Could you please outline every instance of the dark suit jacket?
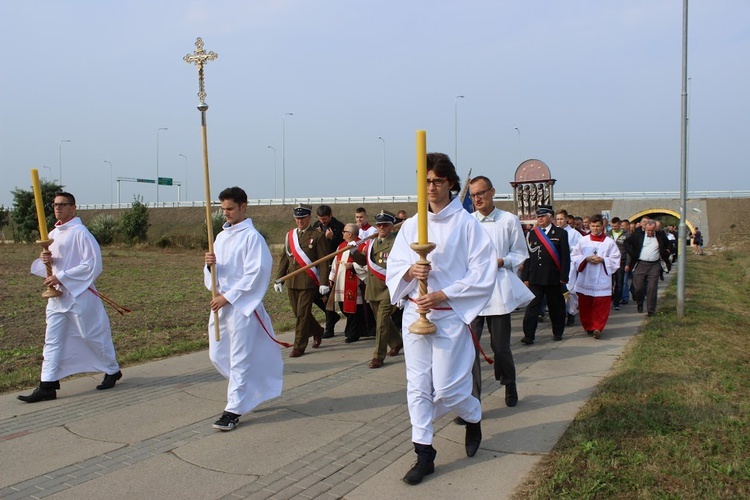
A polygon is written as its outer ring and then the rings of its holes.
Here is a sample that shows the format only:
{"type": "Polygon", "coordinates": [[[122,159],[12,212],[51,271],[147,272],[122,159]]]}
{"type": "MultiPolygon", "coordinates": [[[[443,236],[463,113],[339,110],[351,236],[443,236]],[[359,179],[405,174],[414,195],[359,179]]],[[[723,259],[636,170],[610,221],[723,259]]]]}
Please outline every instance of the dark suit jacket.
{"type": "Polygon", "coordinates": [[[333,234],[332,240],[326,240],[328,243],[328,253],[332,253],[335,252],[343,241],[343,233],[345,224],[339,221],[335,217],[331,217],[328,225],[324,227],[318,220],[312,227],[320,231],[325,235],[326,229],[331,227],[333,234]]]}
{"type": "MultiPolygon", "coordinates": [[[[638,229],[629,236],[625,241],[625,246],[628,258],[627,265],[632,269],[639,259],[646,233],[643,229],[638,229]]],[[[670,252],[670,243],[663,231],[656,231],[655,236],[659,244],[659,250],[660,258],[667,264],[667,270],[671,270],[671,264],[669,260],[670,252]]]]}
{"type": "MultiPolygon", "coordinates": [[[[328,253],[328,242],[323,233],[309,226],[299,239],[301,248],[311,261],[315,261],[327,255],[328,253]]],[[[301,267],[290,253],[287,234],[285,237],[285,246],[279,264],[277,279],[282,277],[300,268],[301,267]]],[[[305,289],[318,288],[305,271],[290,278],[285,281],[286,286],[290,289],[305,289]]],[[[325,261],[317,266],[320,277],[320,284],[327,284],[329,272],[329,261],[325,261]]]]}
{"type": "Polygon", "coordinates": [[[558,269],[553,259],[539,239],[533,229],[528,232],[526,238],[530,257],[524,262],[521,274],[521,280],[534,285],[553,285],[568,282],[570,266],[570,251],[567,232],[559,227],[552,225],[548,236],[558,253],[562,269],[558,269]]]}

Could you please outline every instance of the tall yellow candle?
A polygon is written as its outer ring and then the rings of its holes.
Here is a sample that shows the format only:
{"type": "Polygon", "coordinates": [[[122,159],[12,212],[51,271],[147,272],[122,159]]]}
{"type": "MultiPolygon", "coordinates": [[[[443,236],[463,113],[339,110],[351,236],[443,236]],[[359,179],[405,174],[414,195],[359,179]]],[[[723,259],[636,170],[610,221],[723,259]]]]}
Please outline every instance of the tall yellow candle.
{"type": "Polygon", "coordinates": [[[426,131],[422,130],[417,130],[417,181],[418,209],[418,244],[424,244],[428,243],[428,233],[427,229],[428,213],[427,187],[426,142],[426,131]]]}
{"type": "Polygon", "coordinates": [[[31,169],[31,173],[34,196],[40,235],[40,240],[44,241],[48,240],[48,235],[41,188],[39,177],[38,169],[31,169]]]}

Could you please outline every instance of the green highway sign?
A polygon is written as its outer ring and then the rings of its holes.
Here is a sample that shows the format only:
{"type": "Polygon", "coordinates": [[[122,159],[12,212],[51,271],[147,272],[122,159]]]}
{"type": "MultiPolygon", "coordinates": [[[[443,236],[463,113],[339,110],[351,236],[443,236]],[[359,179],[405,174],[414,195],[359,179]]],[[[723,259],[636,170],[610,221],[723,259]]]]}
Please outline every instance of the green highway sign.
{"type": "Polygon", "coordinates": [[[151,179],[142,179],[138,178],[137,180],[136,178],[136,182],[149,183],[155,183],[155,180],[151,179]]]}
{"type": "Polygon", "coordinates": [[[158,184],[161,185],[171,186],[173,183],[173,179],[171,178],[159,177],[158,180],[158,184]]]}

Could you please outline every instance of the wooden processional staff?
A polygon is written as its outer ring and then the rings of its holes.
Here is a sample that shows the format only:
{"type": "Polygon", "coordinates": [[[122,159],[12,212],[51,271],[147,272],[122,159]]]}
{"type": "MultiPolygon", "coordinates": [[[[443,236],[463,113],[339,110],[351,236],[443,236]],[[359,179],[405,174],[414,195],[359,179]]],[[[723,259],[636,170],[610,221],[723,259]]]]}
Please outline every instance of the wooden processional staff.
{"type": "MultiPolygon", "coordinates": [[[[206,206],[206,223],[208,243],[208,252],[213,254],[213,243],[214,239],[212,222],[211,217],[211,198],[207,140],[207,128],[206,113],[208,106],[205,102],[206,93],[204,87],[204,71],[203,66],[209,61],[216,59],[219,56],[213,52],[205,52],[203,40],[198,36],[195,44],[196,50],[194,53],[185,55],[183,60],[190,64],[195,64],[198,68],[199,90],[198,94],[199,100],[198,110],[201,112],[201,128],[206,206]]],[[[210,266],[212,290],[212,298],[217,297],[217,285],[215,265],[210,266]]],[[[219,321],[218,311],[213,311],[214,319],[215,340],[220,341],[219,321]]]]}

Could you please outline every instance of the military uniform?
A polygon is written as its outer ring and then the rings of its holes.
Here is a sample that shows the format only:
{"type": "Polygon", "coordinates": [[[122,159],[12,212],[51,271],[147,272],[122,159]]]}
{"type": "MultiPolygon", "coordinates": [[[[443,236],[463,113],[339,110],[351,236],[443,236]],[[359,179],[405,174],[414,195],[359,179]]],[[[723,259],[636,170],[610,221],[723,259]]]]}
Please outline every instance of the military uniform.
{"type": "MultiPolygon", "coordinates": [[[[533,343],[538,323],[539,312],[542,298],[546,296],[554,340],[561,340],[564,330],[566,318],[565,300],[563,294],[563,285],[568,282],[570,266],[570,251],[567,231],[551,224],[547,228],[547,237],[552,245],[556,250],[560,265],[559,269],[555,260],[539,237],[535,229],[530,230],[527,234],[526,239],[529,250],[529,258],[524,262],[520,277],[522,281],[527,282],[530,290],[534,293],[535,297],[527,307],[523,321],[524,343],[533,343]]],[[[537,212],[538,216],[543,210],[548,215],[554,215],[554,211],[548,205],[541,205],[537,212]]]]}
{"type": "MultiPolygon", "coordinates": [[[[368,275],[365,299],[371,306],[376,322],[376,334],[375,349],[370,367],[376,368],[382,365],[388,347],[398,352],[403,346],[399,333],[391,317],[396,309],[391,303],[390,294],[385,282],[388,256],[392,249],[395,239],[395,233],[391,233],[384,238],[376,237],[369,241],[365,249],[365,253],[353,252],[351,256],[355,263],[368,268],[368,275]],[[374,361],[379,359],[380,363],[374,361]]],[[[388,212],[383,211],[375,216],[376,225],[386,223],[393,225],[397,217],[388,212]]]]}
{"type": "MultiPolygon", "coordinates": [[[[305,351],[310,337],[314,338],[313,348],[318,347],[324,330],[312,315],[312,306],[321,284],[326,283],[329,272],[329,261],[324,261],[317,266],[317,279],[312,278],[315,268],[289,278],[285,281],[291,306],[296,318],[294,349],[293,353],[298,350],[300,356],[305,351]]],[[[310,225],[303,230],[293,229],[285,237],[284,251],[281,256],[277,275],[277,279],[305,266],[305,260],[313,262],[327,255],[328,245],[325,235],[310,225]]],[[[311,215],[311,207],[308,205],[300,204],[294,210],[295,219],[311,215]]]]}

